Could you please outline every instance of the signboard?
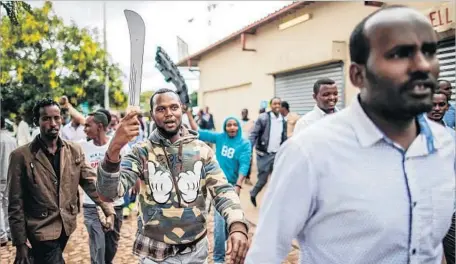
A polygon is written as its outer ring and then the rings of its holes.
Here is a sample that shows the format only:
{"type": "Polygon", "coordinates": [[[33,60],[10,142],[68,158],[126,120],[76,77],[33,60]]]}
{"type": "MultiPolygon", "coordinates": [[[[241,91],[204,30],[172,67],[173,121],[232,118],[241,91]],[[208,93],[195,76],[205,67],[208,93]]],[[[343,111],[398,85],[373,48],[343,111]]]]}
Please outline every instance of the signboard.
{"type": "Polygon", "coordinates": [[[450,2],[446,2],[448,3],[443,3],[439,5],[435,6],[426,12],[426,14],[430,20],[431,23],[434,28],[437,32],[443,32],[455,28],[455,11],[454,4],[450,2]]]}

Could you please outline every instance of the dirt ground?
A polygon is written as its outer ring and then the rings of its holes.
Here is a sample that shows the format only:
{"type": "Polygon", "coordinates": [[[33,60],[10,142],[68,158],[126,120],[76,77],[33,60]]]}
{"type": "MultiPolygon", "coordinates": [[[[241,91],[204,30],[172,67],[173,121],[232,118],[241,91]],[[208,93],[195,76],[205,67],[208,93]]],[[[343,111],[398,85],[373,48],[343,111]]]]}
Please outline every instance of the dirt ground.
{"type": "MultiPolygon", "coordinates": [[[[64,253],[64,258],[68,264],[90,264],[89,248],[88,239],[88,234],[83,223],[83,216],[80,212],[78,216],[78,223],[76,231],[71,236],[64,253]]],[[[137,227],[136,216],[133,215],[124,221],[121,231],[121,238],[119,242],[120,243],[118,251],[114,261],[115,264],[124,264],[137,263],[137,257],[132,254],[132,247],[137,227]]],[[[0,248],[0,264],[13,264],[15,255],[15,249],[9,242],[8,245],[0,248]]],[[[296,248],[293,249],[284,263],[291,264],[298,263],[298,252],[296,248]]],[[[213,237],[213,219],[210,215],[208,225],[210,245],[212,247],[213,237]]],[[[212,263],[212,249],[211,247],[210,252],[209,263],[212,263]]],[[[252,226],[250,235],[253,235],[256,226],[252,226]]]]}

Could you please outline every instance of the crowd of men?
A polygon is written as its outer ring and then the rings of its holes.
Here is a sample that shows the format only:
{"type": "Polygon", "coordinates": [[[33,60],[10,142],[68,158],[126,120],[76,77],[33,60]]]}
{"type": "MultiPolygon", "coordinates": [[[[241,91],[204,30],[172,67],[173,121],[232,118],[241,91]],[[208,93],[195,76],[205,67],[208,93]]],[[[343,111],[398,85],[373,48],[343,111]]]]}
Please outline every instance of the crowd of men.
{"type": "Polygon", "coordinates": [[[328,78],[316,80],[313,91],[315,108],[301,117],[290,111],[290,105],[275,96],[270,101],[270,111],[262,111],[255,121],[251,120],[246,109],[242,110],[240,119],[234,116],[225,117],[222,132],[214,131],[214,118],[207,109],[194,117],[173,90],[160,89],[149,99],[154,128],[145,138],[145,127],[138,109],[131,109],[120,119],[102,109],[83,117],[63,98],[59,103],[47,98],[37,102],[33,110],[33,122],[40,130],[29,144],[2,133],[0,150],[2,167],[0,229],[3,244],[9,237],[16,248],[16,263],[65,264],[62,253],[75,227],[80,206],[79,186],[84,192],[82,204],[86,228],[89,232],[91,263],[111,263],[116,253],[124,206],[130,195],[136,195],[139,210],[137,235],[132,250],[141,263],[207,263],[208,251],[207,229],[208,197],[212,198],[215,209],[214,263],[224,263],[228,255],[230,263],[272,264],[281,263],[290,250],[291,240],[298,239],[301,263],[377,263],[418,263],[423,264],[454,263],[454,244],[456,144],[454,106],[450,103],[452,87],[450,82],[438,79],[439,67],[436,51],[438,39],[428,19],[416,10],[400,6],[390,6],[374,12],[357,25],[350,36],[350,80],[361,91],[343,111],[336,107],[339,95],[336,83],[328,78]],[[249,240],[249,225],[242,210],[239,195],[251,171],[252,157],[256,158],[257,180],[250,192],[250,201],[257,207],[257,197],[272,176],[261,207],[259,221],[253,240],[249,240]],[[62,109],[71,115],[71,122],[62,128],[62,109]],[[207,144],[214,144],[215,151],[207,144]]]}

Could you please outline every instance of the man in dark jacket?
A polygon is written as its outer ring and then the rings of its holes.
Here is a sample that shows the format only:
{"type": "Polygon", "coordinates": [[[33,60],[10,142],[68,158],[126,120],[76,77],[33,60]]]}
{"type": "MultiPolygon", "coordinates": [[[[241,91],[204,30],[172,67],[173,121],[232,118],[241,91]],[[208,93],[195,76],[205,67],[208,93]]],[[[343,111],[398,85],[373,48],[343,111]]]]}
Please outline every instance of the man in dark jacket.
{"type": "Polygon", "coordinates": [[[22,146],[11,152],[7,183],[9,197],[8,216],[13,245],[16,247],[16,259],[14,263],[21,264],[30,263],[29,256],[29,248],[25,242],[29,241],[32,247],[31,254],[35,264],[64,264],[63,252],[69,237],[76,227],[76,218],[79,211],[79,202],[78,185],[82,188],[95,203],[101,207],[107,219],[106,229],[111,230],[115,213],[112,205],[101,202],[96,190],[96,172],[86,161],[83,150],[79,144],[61,139],[59,135],[62,120],[60,106],[51,99],[43,99],[35,104],[33,111],[34,124],[40,127],[40,134],[30,143],[22,146]]]}
{"type": "Polygon", "coordinates": [[[279,149],[281,144],[286,140],[287,130],[286,121],[280,113],[281,103],[281,98],[275,97],[270,100],[271,111],[260,114],[260,115],[255,123],[255,126],[249,137],[252,146],[255,146],[257,159],[258,179],[256,184],[250,193],[252,205],[257,206],[256,197],[267,182],[269,174],[272,172],[275,155],[279,149]]]}

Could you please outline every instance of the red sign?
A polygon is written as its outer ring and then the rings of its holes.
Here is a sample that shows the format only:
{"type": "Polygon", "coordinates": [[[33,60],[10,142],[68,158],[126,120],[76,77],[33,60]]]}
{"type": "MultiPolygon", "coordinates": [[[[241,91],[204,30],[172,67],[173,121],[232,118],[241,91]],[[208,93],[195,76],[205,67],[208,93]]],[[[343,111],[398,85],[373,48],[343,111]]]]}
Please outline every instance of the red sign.
{"type": "Polygon", "coordinates": [[[443,5],[433,8],[429,11],[427,12],[427,16],[428,16],[432,25],[437,32],[442,32],[454,27],[455,23],[454,22],[455,20],[454,9],[453,5],[449,4],[451,5],[443,5]]]}

